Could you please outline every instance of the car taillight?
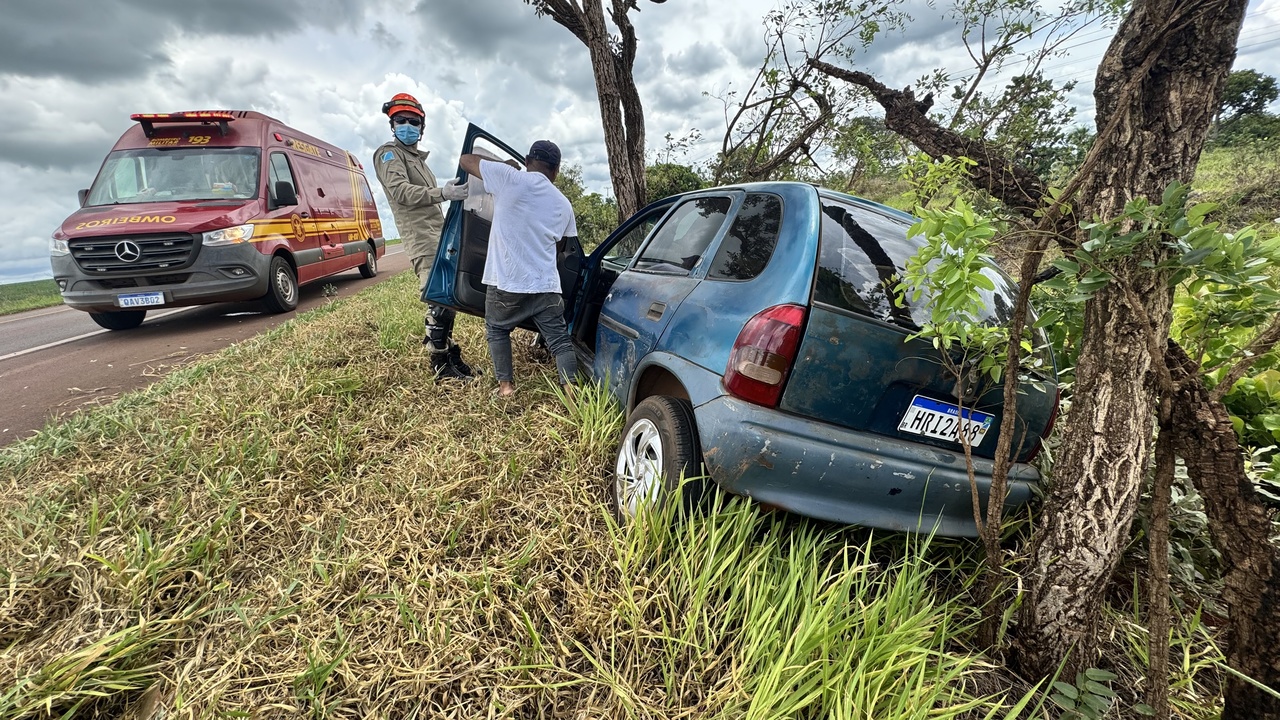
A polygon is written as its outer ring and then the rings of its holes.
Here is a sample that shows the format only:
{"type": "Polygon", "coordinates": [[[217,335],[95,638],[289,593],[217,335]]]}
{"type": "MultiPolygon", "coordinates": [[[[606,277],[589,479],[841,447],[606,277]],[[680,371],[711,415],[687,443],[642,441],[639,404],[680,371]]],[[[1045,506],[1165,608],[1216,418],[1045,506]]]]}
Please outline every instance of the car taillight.
{"type": "Polygon", "coordinates": [[[737,398],[768,407],[776,407],[798,351],[806,310],[802,305],[781,305],[768,308],[751,318],[740,333],[732,349],[724,378],[725,389],[737,398]]]}
{"type": "Polygon", "coordinates": [[[1050,415],[1045,427],[1040,436],[1035,448],[1024,461],[1029,463],[1037,457],[1043,449],[1044,443],[1050,435],[1054,427],[1059,412],[1061,396],[1061,391],[1059,387],[1056,392],[1054,404],[1050,415]]]}
{"type": "Polygon", "coordinates": [[[1049,418],[1045,428],[1041,434],[1041,438],[1048,438],[1053,430],[1060,407],[1061,392],[1060,388],[1056,390],[1055,401],[1049,418]]]}

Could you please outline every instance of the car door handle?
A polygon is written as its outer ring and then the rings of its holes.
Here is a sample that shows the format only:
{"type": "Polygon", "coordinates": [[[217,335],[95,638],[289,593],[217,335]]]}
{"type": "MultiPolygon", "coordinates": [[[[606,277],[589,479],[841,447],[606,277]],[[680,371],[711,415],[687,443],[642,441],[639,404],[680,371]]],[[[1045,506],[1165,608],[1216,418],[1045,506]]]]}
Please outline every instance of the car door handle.
{"type": "Polygon", "coordinates": [[[650,305],[646,315],[647,318],[655,321],[660,319],[664,313],[666,308],[665,303],[659,302],[654,302],[650,305]]]}
{"type": "Polygon", "coordinates": [[[309,218],[310,214],[307,212],[301,212],[299,217],[305,218],[309,218]]]}

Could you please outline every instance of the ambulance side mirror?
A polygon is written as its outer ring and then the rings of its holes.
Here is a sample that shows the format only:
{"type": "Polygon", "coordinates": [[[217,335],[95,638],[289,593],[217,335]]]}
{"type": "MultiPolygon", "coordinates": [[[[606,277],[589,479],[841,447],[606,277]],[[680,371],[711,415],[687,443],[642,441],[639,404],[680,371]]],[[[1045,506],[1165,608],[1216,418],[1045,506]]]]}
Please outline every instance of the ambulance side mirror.
{"type": "Polygon", "coordinates": [[[292,184],[286,181],[276,181],[275,187],[273,207],[281,207],[294,206],[298,204],[298,200],[292,184]]]}
{"type": "Polygon", "coordinates": [[[89,190],[87,189],[80,189],[77,194],[80,207],[84,207],[88,196],[89,190]]]}

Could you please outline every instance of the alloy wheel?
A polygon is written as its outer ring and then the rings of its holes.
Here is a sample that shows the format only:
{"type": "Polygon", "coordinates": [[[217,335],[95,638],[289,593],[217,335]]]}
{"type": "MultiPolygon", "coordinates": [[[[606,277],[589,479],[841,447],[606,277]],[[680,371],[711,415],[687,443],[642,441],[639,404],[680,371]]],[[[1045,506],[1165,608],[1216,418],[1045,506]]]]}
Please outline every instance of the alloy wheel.
{"type": "Polygon", "coordinates": [[[632,423],[623,439],[619,450],[615,473],[615,500],[622,515],[633,517],[644,507],[652,506],[659,500],[663,484],[662,472],[664,453],[661,436],[656,425],[645,417],[632,423]]]}

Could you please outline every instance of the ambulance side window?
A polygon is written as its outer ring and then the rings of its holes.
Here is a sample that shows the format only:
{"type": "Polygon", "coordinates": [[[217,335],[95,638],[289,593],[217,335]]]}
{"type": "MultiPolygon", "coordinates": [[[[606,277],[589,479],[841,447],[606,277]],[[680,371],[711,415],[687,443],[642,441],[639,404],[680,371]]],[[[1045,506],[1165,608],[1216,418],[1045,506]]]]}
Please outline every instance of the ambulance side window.
{"type": "Polygon", "coordinates": [[[270,199],[273,205],[278,201],[276,190],[278,182],[286,182],[296,192],[296,185],[286,155],[282,153],[272,153],[270,157],[269,176],[269,183],[268,190],[270,199]]]}

